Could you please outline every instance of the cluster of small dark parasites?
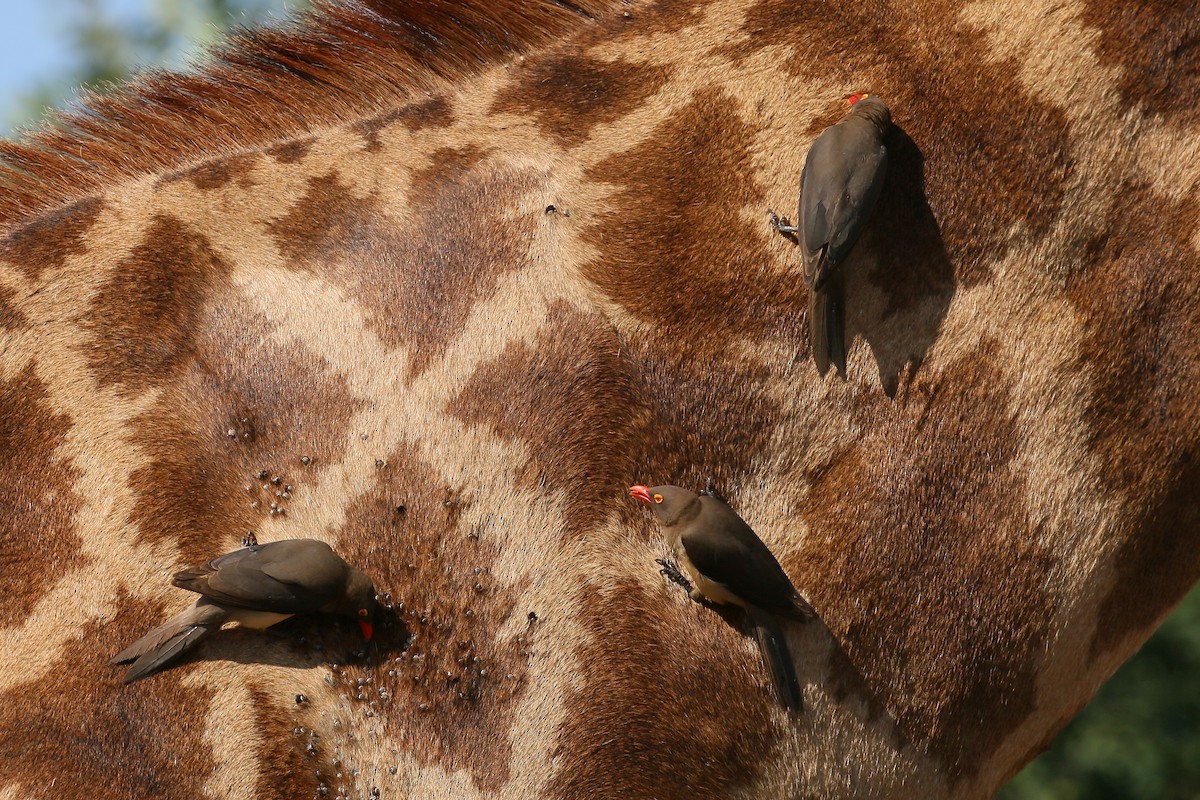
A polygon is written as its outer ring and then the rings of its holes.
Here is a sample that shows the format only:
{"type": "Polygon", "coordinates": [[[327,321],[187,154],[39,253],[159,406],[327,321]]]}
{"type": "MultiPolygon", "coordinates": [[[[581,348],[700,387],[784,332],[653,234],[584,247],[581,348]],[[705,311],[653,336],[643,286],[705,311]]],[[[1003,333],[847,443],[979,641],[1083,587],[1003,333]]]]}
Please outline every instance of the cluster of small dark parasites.
{"type": "MultiPolygon", "coordinates": [[[[283,516],[287,514],[286,502],[291,499],[294,491],[293,484],[285,482],[286,478],[280,473],[274,473],[267,469],[260,469],[255,476],[260,483],[246,483],[243,490],[252,495],[257,491],[260,493],[258,498],[251,501],[249,505],[251,509],[260,509],[265,497],[269,504],[269,513],[273,516],[283,516]]],[[[309,466],[312,462],[312,458],[306,455],[300,457],[300,463],[304,466],[309,466]]]]}

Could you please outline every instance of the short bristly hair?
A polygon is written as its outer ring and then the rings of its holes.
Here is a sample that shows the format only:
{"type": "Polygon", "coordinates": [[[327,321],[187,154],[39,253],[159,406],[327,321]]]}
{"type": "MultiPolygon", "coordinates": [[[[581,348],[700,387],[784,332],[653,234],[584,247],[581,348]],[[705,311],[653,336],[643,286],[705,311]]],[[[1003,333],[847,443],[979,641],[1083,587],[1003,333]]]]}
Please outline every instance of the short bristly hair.
{"type": "Polygon", "coordinates": [[[200,156],[222,155],[383,112],[428,91],[440,83],[500,61],[587,24],[618,3],[611,0],[349,0],[343,2],[317,1],[312,8],[281,28],[238,29],[196,69],[182,72],[149,70],[127,85],[84,94],[18,141],[0,141],[0,231],[10,230],[23,218],[79,199],[121,180],[173,169],[200,156]]]}

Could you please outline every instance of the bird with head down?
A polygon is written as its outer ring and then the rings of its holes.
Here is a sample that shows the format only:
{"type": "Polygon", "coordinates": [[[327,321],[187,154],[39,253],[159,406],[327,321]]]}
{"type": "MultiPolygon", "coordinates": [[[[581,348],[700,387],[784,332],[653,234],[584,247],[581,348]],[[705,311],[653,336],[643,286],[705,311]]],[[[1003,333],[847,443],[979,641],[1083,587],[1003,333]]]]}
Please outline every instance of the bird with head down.
{"type": "Polygon", "coordinates": [[[283,540],[260,545],[251,538],[252,544],[173,575],[172,585],[201,594],[192,607],[156,628],[113,657],[109,663],[134,662],[123,679],[126,684],[152,674],[179,659],[215,630],[232,621],[249,628],[264,629],[296,614],[324,612],[350,616],[356,619],[365,638],[370,641],[377,604],[373,584],[364,573],[348,564],[324,542],[310,539],[283,540]]]}

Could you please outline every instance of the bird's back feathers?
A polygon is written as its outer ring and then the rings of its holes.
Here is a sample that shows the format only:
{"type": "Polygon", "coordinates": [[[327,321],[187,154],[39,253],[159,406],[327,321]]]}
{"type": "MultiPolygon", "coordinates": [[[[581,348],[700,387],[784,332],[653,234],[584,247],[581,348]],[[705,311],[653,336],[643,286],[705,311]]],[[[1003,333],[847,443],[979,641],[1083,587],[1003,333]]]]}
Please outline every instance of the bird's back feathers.
{"type": "Polygon", "coordinates": [[[857,242],[880,195],[886,174],[887,156],[880,131],[869,121],[852,116],[827,129],[814,141],[806,160],[801,179],[799,226],[805,282],[811,289],[820,290],[857,242]]]}
{"type": "Polygon", "coordinates": [[[274,542],[240,549],[211,560],[203,565],[176,573],[172,584],[229,606],[288,614],[316,612],[344,593],[349,566],[324,543],[316,540],[298,539],[274,542]]]}

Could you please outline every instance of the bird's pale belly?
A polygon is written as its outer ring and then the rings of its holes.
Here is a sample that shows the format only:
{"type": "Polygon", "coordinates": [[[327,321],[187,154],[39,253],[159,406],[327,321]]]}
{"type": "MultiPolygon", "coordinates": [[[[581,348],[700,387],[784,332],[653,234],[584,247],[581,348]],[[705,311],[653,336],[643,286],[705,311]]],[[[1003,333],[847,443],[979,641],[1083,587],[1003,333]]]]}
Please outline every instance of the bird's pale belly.
{"type": "Polygon", "coordinates": [[[236,622],[241,626],[257,629],[264,629],[295,615],[243,609],[232,610],[225,625],[236,622]]]}
{"type": "Polygon", "coordinates": [[[741,606],[745,605],[741,599],[730,592],[723,586],[710,580],[703,576],[688,557],[681,542],[677,541],[673,548],[677,561],[682,569],[692,581],[694,586],[705,598],[714,603],[741,606]]]}

